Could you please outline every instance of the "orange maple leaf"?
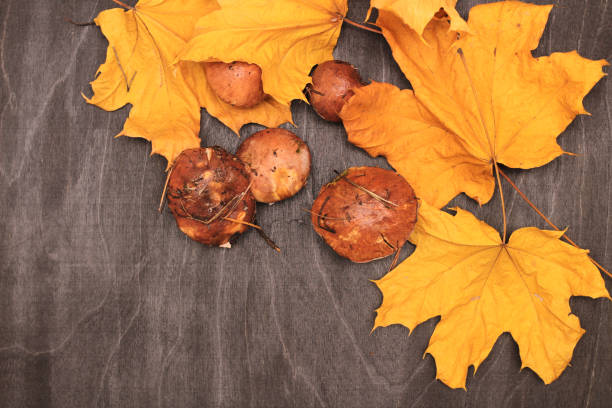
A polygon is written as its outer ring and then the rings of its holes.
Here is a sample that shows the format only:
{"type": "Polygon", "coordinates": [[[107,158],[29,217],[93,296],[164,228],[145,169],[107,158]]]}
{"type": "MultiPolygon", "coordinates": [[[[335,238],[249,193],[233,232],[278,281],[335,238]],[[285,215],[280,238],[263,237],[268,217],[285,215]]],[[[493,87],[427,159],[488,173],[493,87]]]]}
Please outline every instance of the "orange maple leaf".
{"type": "Polygon", "coordinates": [[[458,194],[464,192],[481,203],[488,203],[494,191],[493,167],[498,163],[524,169],[542,166],[565,152],[556,142],[556,138],[578,114],[587,114],[581,100],[604,74],[601,68],[608,63],[604,60],[594,61],[580,57],[575,51],[534,58],[530,52],[537,47],[551,7],[508,1],[477,6],[471,9],[469,18],[470,34],[453,31],[447,18],[433,18],[422,33],[425,42],[394,13],[381,10],[377,22],[391,47],[394,57],[413,86],[414,91],[398,91],[390,86],[374,84],[356,91],[341,113],[350,141],[374,155],[386,155],[392,166],[410,182],[419,196],[437,207],[441,207],[458,194]]]}
{"type": "Polygon", "coordinates": [[[434,14],[441,9],[445,10],[451,19],[451,24],[450,29],[456,31],[469,31],[467,24],[458,13],[455,8],[457,0],[371,0],[370,8],[367,15],[366,20],[369,18],[373,8],[393,13],[399,17],[403,22],[417,33],[421,35],[434,14]]]}
{"type": "Polygon", "coordinates": [[[262,77],[264,92],[283,104],[289,105],[292,99],[305,99],[302,91],[311,78],[308,74],[314,65],[333,58],[332,53],[337,41],[344,17],[348,9],[347,0],[245,0],[241,1],[219,0],[220,9],[201,18],[197,23],[195,34],[179,57],[182,61],[244,61],[259,65],[262,70],[262,77]]]}
{"type": "Polygon", "coordinates": [[[570,361],[576,344],[584,332],[577,317],[571,314],[569,300],[570,296],[610,297],[600,274],[587,255],[588,251],[574,247],[559,240],[564,231],[546,231],[531,227],[515,230],[507,243],[503,243],[497,231],[468,212],[460,209],[452,216],[422,202],[418,214],[418,222],[409,240],[417,246],[415,252],[395,269],[376,282],[383,295],[382,304],[378,310],[374,327],[402,324],[412,330],[419,324],[435,316],[442,316],[433,333],[426,351],[434,357],[437,370],[436,377],[452,388],[464,388],[468,369],[471,364],[477,369],[502,333],[509,332],[517,343],[523,367],[530,367],[547,384],[558,378],[570,361]]]}
{"type": "Polygon", "coordinates": [[[244,123],[255,122],[268,126],[276,126],[292,119],[288,108],[269,98],[252,109],[238,109],[219,100],[207,84],[203,67],[197,63],[186,63],[174,64],[177,55],[185,46],[192,35],[196,20],[219,7],[215,0],[140,0],[133,8],[120,2],[127,10],[117,8],[102,11],[95,20],[109,42],[106,60],[100,67],[91,85],[94,93],[91,98],[84,97],[90,103],[110,111],[118,109],[129,103],[133,105],[122,131],[116,136],[140,137],[152,142],[152,153],[158,153],[168,160],[169,165],[180,152],[188,148],[199,147],[200,107],[206,107],[210,113],[237,132],[244,123]]]}

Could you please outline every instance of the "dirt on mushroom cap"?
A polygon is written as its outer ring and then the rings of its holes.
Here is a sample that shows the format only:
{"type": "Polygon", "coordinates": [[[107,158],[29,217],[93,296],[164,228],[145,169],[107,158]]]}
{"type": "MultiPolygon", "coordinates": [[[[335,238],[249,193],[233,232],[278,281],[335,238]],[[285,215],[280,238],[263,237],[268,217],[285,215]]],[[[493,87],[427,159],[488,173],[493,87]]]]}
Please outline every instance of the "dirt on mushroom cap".
{"type": "Polygon", "coordinates": [[[260,202],[272,203],[288,198],[296,194],[305,185],[310,171],[311,159],[310,151],[305,142],[293,133],[285,129],[279,128],[271,128],[257,132],[246,139],[239,147],[236,154],[246,165],[250,171],[250,175],[253,182],[251,190],[256,200],[260,202]]]}
{"type": "Polygon", "coordinates": [[[255,216],[255,201],[250,190],[250,181],[244,164],[237,158],[219,147],[186,149],[175,160],[169,179],[167,193],[168,204],[181,230],[192,239],[207,245],[220,246],[228,244],[231,239],[250,227],[239,222],[252,222],[255,216]]]}
{"type": "Polygon", "coordinates": [[[312,74],[312,83],[307,85],[305,93],[309,102],[315,110],[323,119],[334,122],[340,122],[339,113],[346,102],[354,94],[352,88],[359,87],[363,85],[360,75],[356,68],[347,62],[336,60],[331,60],[320,64],[315,68],[312,74]]]}
{"type": "Polygon", "coordinates": [[[416,222],[418,202],[410,185],[398,174],[392,171],[374,167],[354,167],[348,169],[333,181],[323,186],[311,209],[311,220],[315,230],[334,251],[354,262],[367,262],[391,255],[403,246],[413,229],[416,222]]]}
{"type": "Polygon", "coordinates": [[[203,64],[209,85],[221,100],[233,106],[241,108],[250,108],[258,104],[263,101],[265,95],[263,91],[262,72],[259,66],[255,64],[251,64],[244,62],[236,61],[231,63],[217,62],[207,62],[203,64]]]}

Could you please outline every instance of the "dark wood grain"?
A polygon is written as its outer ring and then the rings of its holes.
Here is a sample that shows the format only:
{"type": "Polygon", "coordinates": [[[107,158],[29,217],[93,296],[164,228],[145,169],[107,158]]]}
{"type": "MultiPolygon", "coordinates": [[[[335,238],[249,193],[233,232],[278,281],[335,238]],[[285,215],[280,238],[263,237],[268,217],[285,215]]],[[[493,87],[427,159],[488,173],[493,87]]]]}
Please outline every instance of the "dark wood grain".
{"type": "MultiPolygon", "coordinates": [[[[431,356],[422,356],[437,320],[422,323],[411,335],[400,325],[370,332],[381,294],[369,280],[383,276],[391,259],[358,266],[336,256],[314,232],[302,208],[309,207],[321,186],[335,176],[333,172],[354,165],[387,165],[347,143],[343,127],[321,121],[305,103],[293,103],[296,133],[307,141],[313,153],[313,170],[306,188],[296,197],[273,206],[258,206],[258,219],[284,251],[277,255],[251,230],[230,250],[208,248],[187,239],[177,228],[171,214],[156,211],[164,180],[164,159],[149,156],[150,146],[142,141],[115,138],[129,110],[108,113],[88,105],[80,98],[105,55],[106,42],[96,27],[77,27],[64,22],[65,17],[84,22],[114,4],[109,0],[4,0],[0,1],[0,279],[0,406],[5,407],[476,407],[605,407],[612,399],[612,308],[609,301],[574,298],[570,303],[586,331],[575,350],[571,366],[549,387],[528,369],[521,371],[517,348],[510,335],[502,335],[477,374],[468,376],[467,391],[451,390],[435,379],[435,364],[431,356]]],[[[593,115],[578,117],[560,137],[561,146],[579,156],[564,156],[539,169],[507,172],[556,224],[569,227],[569,235],[603,264],[612,268],[611,105],[612,81],[605,77],[585,99],[585,106],[593,115]]],[[[612,59],[612,9],[607,0],[565,0],[556,3],[537,55],[577,49],[584,57],[612,59]]],[[[345,25],[335,55],[356,65],[365,78],[408,86],[381,36],[345,25]]],[[[235,151],[240,139],[203,111],[202,142],[235,151]]],[[[546,226],[510,189],[506,189],[510,231],[527,225],[546,226]]],[[[498,197],[482,208],[463,196],[452,203],[465,207],[496,227],[501,227],[498,197]]],[[[350,0],[350,16],[359,22],[365,16],[368,1],[350,0]]],[[[460,1],[459,10],[464,16],[475,1],[460,1]]],[[[261,127],[251,125],[241,131],[243,137],[261,127]]]]}

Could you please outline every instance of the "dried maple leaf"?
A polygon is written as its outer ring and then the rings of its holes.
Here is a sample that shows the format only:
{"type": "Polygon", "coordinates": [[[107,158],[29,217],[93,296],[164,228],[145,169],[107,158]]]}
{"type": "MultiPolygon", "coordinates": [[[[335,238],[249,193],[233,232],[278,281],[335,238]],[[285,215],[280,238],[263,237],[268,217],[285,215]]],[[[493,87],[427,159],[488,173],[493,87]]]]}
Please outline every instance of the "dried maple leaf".
{"type": "MultiPolygon", "coordinates": [[[[206,109],[209,114],[215,117],[237,134],[242,126],[248,123],[255,123],[274,128],[286,122],[293,123],[290,107],[280,103],[270,96],[266,95],[264,100],[258,104],[250,108],[242,108],[233,106],[221,100],[211,88],[206,81],[201,81],[205,84],[195,88],[201,107],[206,109]]],[[[188,65],[195,64],[199,66],[199,63],[193,62],[180,62],[181,65],[186,64],[188,65]]]]}
{"type": "Polygon", "coordinates": [[[381,10],[377,23],[392,48],[394,57],[413,86],[414,92],[399,93],[391,87],[375,84],[357,91],[340,113],[352,143],[363,146],[373,155],[381,154],[391,158],[392,164],[415,188],[418,195],[439,208],[463,191],[481,203],[489,201],[494,191],[493,167],[495,162],[523,169],[541,166],[564,153],[555,139],[578,114],[587,114],[581,100],[603,75],[604,60],[594,61],[580,57],[575,51],[534,58],[530,52],[537,47],[551,7],[512,2],[504,2],[476,6],[471,10],[468,22],[471,32],[458,36],[446,18],[433,18],[423,33],[426,43],[395,14],[381,10]],[[398,150],[411,144],[429,150],[425,155],[423,151],[398,150]],[[381,113],[388,109],[394,113],[389,117],[381,113]],[[406,111],[405,119],[401,119],[401,110],[406,111]],[[406,106],[390,106],[403,102],[406,106]]]}
{"type": "Polygon", "coordinates": [[[269,99],[253,109],[237,109],[219,100],[208,87],[203,68],[200,64],[192,63],[173,64],[178,52],[183,49],[191,36],[197,19],[219,7],[215,0],[141,0],[133,7],[124,4],[127,10],[116,8],[101,12],[95,20],[109,42],[105,64],[100,66],[96,78],[91,84],[94,93],[91,98],[84,97],[88,102],[109,111],[118,109],[129,103],[132,108],[121,132],[117,136],[142,137],[152,142],[152,152],[165,156],[169,164],[183,149],[199,147],[200,107],[204,106],[215,116],[237,132],[243,123],[256,122],[269,126],[275,126],[291,119],[290,110],[269,99]]]}
{"type": "Polygon", "coordinates": [[[460,208],[454,217],[422,202],[417,225],[409,240],[417,246],[415,252],[394,270],[375,282],[383,294],[383,302],[378,310],[374,327],[402,324],[412,330],[417,325],[435,316],[441,316],[426,350],[436,360],[437,378],[452,388],[464,388],[468,367],[473,364],[476,369],[488,355],[496,340],[502,333],[509,332],[517,343],[523,367],[529,367],[541,377],[547,384],[558,378],[571,359],[574,347],[584,332],[577,317],[571,314],[569,296],[582,296],[610,298],[600,274],[587,255],[588,251],[576,248],[559,240],[563,232],[542,230],[535,228],[522,228],[513,233],[507,244],[503,244],[498,233],[490,226],[460,208]]]}
{"type": "Polygon", "coordinates": [[[341,115],[350,142],[364,149],[372,156],[384,155],[391,166],[408,180],[419,197],[438,207],[445,205],[458,192],[463,191],[480,201],[485,201],[493,194],[495,185],[490,166],[485,166],[482,161],[470,154],[463,146],[458,138],[444,127],[419,101],[412,90],[401,90],[391,84],[374,82],[367,86],[354,89],[355,94],[343,108],[341,115]]]}
{"type": "Polygon", "coordinates": [[[455,9],[456,0],[372,0],[370,9],[366,20],[368,19],[373,8],[393,13],[397,16],[407,25],[420,35],[422,34],[425,28],[436,12],[443,8],[450,17],[451,21],[450,29],[456,31],[469,31],[467,23],[461,17],[455,9]]]}
{"type": "Polygon", "coordinates": [[[243,1],[219,0],[221,9],[207,15],[197,22],[195,36],[180,56],[180,60],[195,61],[244,61],[257,64],[261,67],[264,92],[287,106],[293,99],[304,99],[302,91],[310,79],[308,75],[313,65],[333,58],[332,53],[339,35],[343,19],[347,11],[347,0],[313,0],[308,2],[296,0],[247,0],[243,1]]]}

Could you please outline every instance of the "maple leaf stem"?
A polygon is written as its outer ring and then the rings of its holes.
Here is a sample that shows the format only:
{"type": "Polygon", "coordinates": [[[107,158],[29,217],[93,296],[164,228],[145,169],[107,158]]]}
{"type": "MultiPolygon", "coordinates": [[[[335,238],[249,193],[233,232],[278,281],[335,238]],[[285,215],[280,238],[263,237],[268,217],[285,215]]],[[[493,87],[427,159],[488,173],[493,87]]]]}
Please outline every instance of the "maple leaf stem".
{"type": "Polygon", "coordinates": [[[504,196],[499,173],[500,171],[496,159],[495,145],[488,132],[483,113],[479,104],[479,101],[473,81],[462,49],[460,47],[457,51],[463,65],[474,97],[474,101],[476,105],[480,118],[483,129],[488,141],[496,176],[498,187],[500,194],[502,211],[503,221],[503,243],[506,244],[507,228],[507,220],[504,196]]]}
{"type": "Polygon", "coordinates": [[[127,9],[133,9],[134,7],[128,5],[128,4],[121,2],[123,1],[117,0],[111,0],[115,3],[127,9]]]}
{"type": "Polygon", "coordinates": [[[507,228],[507,219],[505,207],[505,203],[503,191],[500,178],[500,173],[501,171],[496,161],[493,161],[495,170],[498,187],[500,194],[502,211],[503,219],[503,243],[506,244],[507,228]]]}
{"type": "MultiPolygon", "coordinates": [[[[557,231],[561,231],[557,226],[538,209],[535,205],[518,187],[501,169],[500,171],[501,175],[513,188],[530,207],[535,210],[538,215],[543,218],[546,223],[557,231]]],[[[567,239],[569,243],[576,247],[579,247],[568,237],[564,235],[563,237],[567,239]]]]}
{"type": "MultiPolygon", "coordinates": [[[[558,227],[547,217],[538,208],[518,187],[500,168],[499,173],[512,187],[519,195],[549,226],[558,231],[562,230],[558,227]]],[[[591,257],[589,257],[593,264],[603,272],[609,277],[612,278],[612,274],[608,271],[591,257]]],[[[562,236],[565,240],[573,246],[579,249],[579,247],[565,232],[562,236]]]]}
{"type": "Polygon", "coordinates": [[[365,30],[379,34],[383,34],[381,29],[377,27],[375,28],[362,24],[356,22],[344,17],[342,21],[348,24],[359,28],[365,30]]]}

